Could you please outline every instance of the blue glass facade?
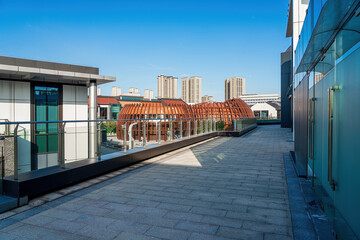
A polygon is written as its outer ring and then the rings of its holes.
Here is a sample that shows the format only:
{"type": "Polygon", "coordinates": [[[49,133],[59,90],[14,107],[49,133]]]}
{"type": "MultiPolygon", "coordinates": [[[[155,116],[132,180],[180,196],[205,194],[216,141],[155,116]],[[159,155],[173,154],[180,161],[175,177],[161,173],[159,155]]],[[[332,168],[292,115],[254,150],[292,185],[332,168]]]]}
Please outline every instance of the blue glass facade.
{"type": "Polygon", "coordinates": [[[294,59],[295,97],[294,101],[295,117],[295,153],[305,170],[308,177],[312,180],[314,188],[322,200],[324,209],[333,225],[339,239],[356,239],[360,237],[360,154],[359,141],[360,127],[358,121],[360,113],[360,18],[357,13],[360,5],[360,0],[312,0],[309,4],[308,13],[304,22],[294,59]]]}

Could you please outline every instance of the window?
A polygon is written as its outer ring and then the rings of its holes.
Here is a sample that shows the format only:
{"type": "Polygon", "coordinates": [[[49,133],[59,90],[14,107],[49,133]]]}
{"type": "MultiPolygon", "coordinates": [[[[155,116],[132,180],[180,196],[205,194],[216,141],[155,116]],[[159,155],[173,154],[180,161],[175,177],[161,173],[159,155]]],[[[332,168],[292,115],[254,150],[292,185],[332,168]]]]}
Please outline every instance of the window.
{"type": "Polygon", "coordinates": [[[100,110],[100,119],[107,119],[107,110],[109,109],[101,107],[100,110]]]}

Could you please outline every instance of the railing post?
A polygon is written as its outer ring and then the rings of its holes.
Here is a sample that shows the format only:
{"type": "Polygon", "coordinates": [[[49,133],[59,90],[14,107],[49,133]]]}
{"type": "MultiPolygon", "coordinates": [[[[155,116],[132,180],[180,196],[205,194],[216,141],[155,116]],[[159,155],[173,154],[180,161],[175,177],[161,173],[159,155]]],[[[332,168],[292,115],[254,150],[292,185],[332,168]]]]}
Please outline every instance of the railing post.
{"type": "Polygon", "coordinates": [[[17,154],[18,146],[18,130],[19,124],[16,124],[16,126],[14,130],[14,180],[18,180],[18,152],[17,154]]]}
{"type": "Polygon", "coordinates": [[[204,131],[203,126],[203,121],[205,120],[201,119],[200,122],[200,134],[203,134],[203,129],[204,131]]]}
{"type": "Polygon", "coordinates": [[[102,160],[101,159],[101,144],[102,140],[101,129],[102,122],[99,122],[97,125],[97,153],[98,161],[102,160]]]}
{"type": "Polygon", "coordinates": [[[60,152],[59,165],[62,167],[60,168],[65,168],[65,128],[66,122],[61,125],[61,131],[60,135],[61,147],[60,152]]]}
{"type": "Polygon", "coordinates": [[[236,131],[237,131],[237,120],[233,120],[233,126],[234,124],[233,130],[236,131]]]}
{"type": "Polygon", "coordinates": [[[170,125],[169,129],[170,127],[170,141],[173,141],[173,121],[171,118],[170,125]]]}
{"type": "Polygon", "coordinates": [[[189,139],[191,135],[191,121],[189,121],[187,122],[188,134],[189,139]]]}
{"type": "Polygon", "coordinates": [[[146,122],[144,119],[142,127],[143,129],[142,128],[143,136],[143,146],[145,150],[146,148],[146,122]]]}
{"type": "Polygon", "coordinates": [[[127,122],[124,122],[126,123],[122,125],[123,131],[123,151],[125,155],[127,151],[127,139],[126,141],[127,137],[127,128],[126,130],[127,126],[127,122]]]}
{"type": "Polygon", "coordinates": [[[194,123],[194,134],[196,137],[197,133],[197,120],[195,120],[194,123]]]}
{"type": "Polygon", "coordinates": [[[160,121],[158,123],[158,130],[157,128],[158,132],[158,139],[157,139],[160,144],[161,140],[161,118],[160,121]]]}
{"type": "Polygon", "coordinates": [[[182,119],[179,123],[180,127],[179,126],[180,130],[180,139],[184,138],[183,137],[183,127],[182,123],[183,125],[182,119]]]}

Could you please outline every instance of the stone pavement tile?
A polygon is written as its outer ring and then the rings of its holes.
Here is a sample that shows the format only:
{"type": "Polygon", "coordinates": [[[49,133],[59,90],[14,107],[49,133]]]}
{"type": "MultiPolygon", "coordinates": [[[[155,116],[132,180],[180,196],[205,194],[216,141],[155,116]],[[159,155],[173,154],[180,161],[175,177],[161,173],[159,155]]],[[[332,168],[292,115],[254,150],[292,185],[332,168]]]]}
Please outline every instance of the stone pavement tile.
{"type": "Polygon", "coordinates": [[[23,220],[22,223],[31,224],[31,225],[44,226],[54,221],[59,220],[56,218],[44,215],[36,215],[31,217],[30,217],[23,220]]]}
{"type": "Polygon", "coordinates": [[[92,225],[88,225],[78,231],[77,230],[77,234],[87,237],[97,239],[105,239],[103,240],[113,239],[120,234],[120,231],[116,231],[108,229],[102,226],[92,225]]]}
{"type": "MultiPolygon", "coordinates": [[[[265,233],[264,236],[264,240],[292,240],[293,238],[289,236],[276,234],[270,233],[265,233]]],[[[303,240],[305,240],[304,238],[303,240]]]]}
{"type": "Polygon", "coordinates": [[[0,239],[9,240],[14,240],[20,237],[18,237],[18,236],[10,234],[11,233],[0,232],[0,239]]]}
{"type": "Polygon", "coordinates": [[[250,207],[252,206],[248,207],[247,212],[251,214],[261,215],[270,216],[284,217],[288,217],[290,216],[289,211],[280,210],[276,209],[265,208],[255,207],[250,207]]]}
{"type": "Polygon", "coordinates": [[[123,220],[142,223],[143,224],[158,226],[163,227],[172,228],[177,224],[178,220],[174,219],[170,219],[162,216],[155,216],[140,214],[142,213],[122,212],[124,213],[119,213],[115,216],[111,216],[119,220],[123,220]]]}
{"type": "MultiPolygon", "coordinates": [[[[233,199],[225,196],[220,195],[222,196],[216,197],[218,196],[202,196],[199,198],[203,201],[206,201],[214,203],[214,202],[223,203],[232,203],[233,201],[233,199]]],[[[236,198],[240,196],[238,194],[236,198]]]]}
{"type": "Polygon", "coordinates": [[[221,237],[219,236],[211,235],[200,233],[193,232],[192,234],[191,232],[191,236],[187,239],[190,240],[230,240],[230,238],[221,237]]]}
{"type": "Polygon", "coordinates": [[[148,200],[138,199],[130,199],[132,200],[128,201],[129,204],[141,206],[150,207],[155,207],[159,205],[160,203],[160,202],[148,200]]]}
{"type": "Polygon", "coordinates": [[[288,226],[292,226],[292,223],[290,217],[286,217],[270,216],[266,216],[266,222],[270,224],[281,225],[288,226]]]}
{"type": "Polygon", "coordinates": [[[289,227],[280,225],[276,225],[272,224],[258,222],[244,221],[243,224],[243,228],[255,231],[279,234],[284,235],[288,235],[290,234],[290,230],[289,227]]]}
{"type": "Polygon", "coordinates": [[[189,238],[191,234],[190,232],[179,230],[174,229],[166,228],[161,227],[153,226],[146,232],[146,235],[148,235],[164,239],[179,240],[185,240],[189,238]]]}
{"type": "Polygon", "coordinates": [[[105,228],[106,227],[116,221],[116,219],[106,217],[96,216],[86,215],[84,214],[77,218],[73,221],[72,222],[84,224],[88,226],[92,226],[105,228]]]}
{"type": "Polygon", "coordinates": [[[135,213],[137,213],[152,216],[162,216],[166,214],[167,212],[167,210],[161,209],[160,208],[146,207],[139,206],[135,208],[130,212],[135,213]]]}
{"type": "Polygon", "coordinates": [[[266,221],[266,216],[264,215],[259,215],[246,212],[242,212],[228,211],[226,215],[227,218],[231,218],[246,221],[262,222],[265,223],[266,221]]]}
{"type": "Polygon", "coordinates": [[[207,215],[214,216],[219,216],[221,217],[226,215],[227,211],[225,210],[214,209],[208,208],[198,207],[194,207],[189,211],[192,213],[207,215]]]}
{"type": "Polygon", "coordinates": [[[111,211],[111,209],[99,208],[101,207],[93,206],[85,206],[76,210],[75,211],[75,212],[82,213],[89,215],[101,216],[105,216],[109,214],[111,211]]]}
{"type": "Polygon", "coordinates": [[[221,226],[217,232],[217,236],[229,238],[234,239],[240,239],[263,240],[263,233],[261,232],[248,230],[246,229],[239,229],[235,228],[223,227],[221,226]]]}
{"type": "Polygon", "coordinates": [[[85,223],[72,222],[59,219],[51,222],[47,224],[42,226],[50,229],[62,231],[73,233],[75,233],[87,225],[83,224],[85,223]]]}
{"type": "Polygon", "coordinates": [[[236,228],[241,228],[242,226],[242,221],[237,219],[234,219],[222,217],[206,216],[204,216],[201,220],[202,223],[206,223],[215,225],[231,227],[236,228]]]}
{"type": "Polygon", "coordinates": [[[166,218],[178,220],[184,220],[196,222],[200,222],[203,217],[203,215],[196,214],[192,213],[188,213],[175,211],[169,211],[168,213],[163,216],[166,218]]]}
{"type": "Polygon", "coordinates": [[[121,232],[123,231],[142,234],[146,232],[151,226],[151,225],[142,224],[137,222],[134,222],[126,220],[117,220],[108,226],[107,229],[121,232]]]}
{"type": "Polygon", "coordinates": [[[82,214],[71,211],[61,209],[57,208],[53,208],[39,213],[39,215],[43,215],[51,217],[55,217],[56,218],[65,220],[70,221],[74,220],[82,216],[82,214]]]}
{"type": "Polygon", "coordinates": [[[21,225],[8,231],[5,229],[2,230],[2,231],[12,235],[15,235],[22,238],[22,237],[30,239],[43,239],[47,237],[45,236],[51,236],[55,232],[49,229],[43,228],[40,228],[42,227],[26,224],[22,224],[24,225],[21,225]]]}
{"type": "Polygon", "coordinates": [[[216,209],[231,211],[242,212],[246,212],[247,210],[247,206],[236,204],[219,203],[213,203],[211,206],[211,208],[216,209]]]}
{"type": "Polygon", "coordinates": [[[114,240],[160,240],[160,239],[155,237],[143,235],[144,234],[139,234],[128,232],[123,232],[119,234],[114,240]]]}
{"type": "Polygon", "coordinates": [[[178,204],[168,203],[159,203],[161,204],[157,206],[158,208],[170,210],[176,211],[187,212],[193,207],[191,206],[178,204]]]}
{"type": "Polygon", "coordinates": [[[136,209],[136,205],[123,204],[115,203],[109,203],[101,207],[103,208],[110,209],[111,211],[128,212],[134,209],[135,207],[136,209]]]}
{"type": "Polygon", "coordinates": [[[177,229],[179,229],[192,232],[197,232],[209,234],[215,234],[217,231],[219,227],[218,225],[208,224],[195,222],[185,221],[181,221],[174,227],[177,229]]]}

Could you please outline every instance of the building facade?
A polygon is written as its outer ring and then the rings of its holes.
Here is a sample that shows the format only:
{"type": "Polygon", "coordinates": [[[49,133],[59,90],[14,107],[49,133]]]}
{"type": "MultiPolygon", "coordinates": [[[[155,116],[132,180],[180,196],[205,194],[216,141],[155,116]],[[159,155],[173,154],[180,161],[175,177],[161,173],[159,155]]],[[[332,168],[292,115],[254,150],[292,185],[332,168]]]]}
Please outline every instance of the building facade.
{"type": "Polygon", "coordinates": [[[112,87],[112,96],[115,97],[122,95],[121,94],[121,88],[119,87],[114,87],[116,86],[112,87]]]}
{"type": "Polygon", "coordinates": [[[225,82],[225,100],[231,99],[234,98],[238,98],[243,95],[244,95],[246,91],[245,90],[246,85],[245,84],[246,80],[245,78],[237,77],[231,77],[233,78],[226,79],[225,82]]]}
{"type": "Polygon", "coordinates": [[[186,77],[181,79],[181,99],[187,103],[193,103],[195,104],[203,102],[201,101],[201,97],[202,79],[201,77],[195,77],[197,76],[193,77],[189,77],[191,78],[186,77]]]}
{"type": "Polygon", "coordinates": [[[249,105],[253,105],[259,103],[274,102],[278,101],[279,103],[281,100],[280,95],[278,94],[247,94],[240,97],[240,98],[249,105]]]}
{"type": "Polygon", "coordinates": [[[177,88],[177,84],[178,78],[170,76],[159,75],[157,79],[158,83],[157,88],[158,86],[158,98],[169,98],[174,99],[178,98],[178,96],[177,92],[178,92],[177,88]]]}
{"type": "Polygon", "coordinates": [[[132,96],[141,96],[141,94],[138,89],[139,88],[131,87],[129,88],[129,92],[123,95],[132,96]]]}
{"type": "Polygon", "coordinates": [[[210,103],[214,102],[213,97],[213,96],[204,95],[202,98],[202,103],[210,103]]]}
{"type": "Polygon", "coordinates": [[[287,31],[287,36],[292,37],[293,81],[293,119],[296,166],[298,173],[310,179],[316,192],[321,199],[324,210],[332,224],[336,235],[336,239],[360,239],[360,190],[359,186],[360,180],[360,155],[359,140],[360,126],[357,122],[360,117],[360,52],[360,25],[359,0],[318,0],[298,1],[291,1],[287,31]]]}
{"type": "Polygon", "coordinates": [[[259,119],[276,119],[280,118],[281,114],[281,107],[279,102],[269,102],[265,103],[258,103],[250,107],[253,112],[255,117],[259,119]]]}
{"type": "Polygon", "coordinates": [[[100,119],[107,119],[105,120],[113,119],[117,119],[118,117],[118,115],[121,109],[121,105],[115,97],[102,96],[97,98],[97,107],[98,105],[97,114],[97,118],[100,119]]]}
{"type": "MultiPolygon", "coordinates": [[[[5,57],[0,57],[0,120],[10,122],[27,122],[32,121],[41,122],[75,120],[95,120],[97,104],[97,85],[115,81],[115,77],[102,76],[98,74],[100,69],[96,68],[31,60],[5,57]],[[90,105],[88,105],[88,89],[90,105]]],[[[65,124],[65,146],[61,145],[60,136],[61,138],[59,123],[19,124],[17,142],[17,149],[9,141],[14,137],[9,137],[3,124],[0,128],[0,135],[5,136],[5,145],[12,146],[8,153],[16,149],[19,173],[30,171],[57,165],[61,154],[67,161],[95,157],[96,146],[91,144],[95,142],[96,124],[90,124],[82,122],[65,124]],[[59,150],[64,149],[65,154],[59,150]]],[[[13,132],[15,125],[10,125],[8,131],[13,132]]]]}
{"type": "Polygon", "coordinates": [[[144,92],[144,98],[147,99],[151,99],[149,100],[154,99],[154,97],[153,90],[147,89],[145,89],[144,92]]]}

